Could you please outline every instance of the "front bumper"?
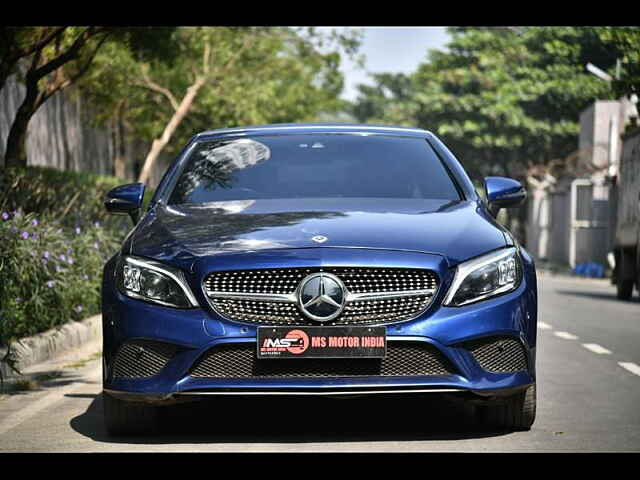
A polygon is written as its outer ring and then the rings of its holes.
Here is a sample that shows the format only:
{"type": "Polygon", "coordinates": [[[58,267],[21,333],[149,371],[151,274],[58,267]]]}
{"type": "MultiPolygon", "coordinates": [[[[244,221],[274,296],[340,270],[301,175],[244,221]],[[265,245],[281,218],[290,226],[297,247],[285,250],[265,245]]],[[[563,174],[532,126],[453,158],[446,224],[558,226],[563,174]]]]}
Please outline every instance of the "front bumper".
{"type": "Polygon", "coordinates": [[[388,345],[398,342],[413,342],[430,345],[439,351],[454,368],[455,373],[439,375],[276,378],[262,377],[240,378],[197,378],[190,375],[193,366],[213,347],[234,343],[255,345],[257,327],[227,321],[204,309],[180,310],[150,304],[123,296],[107,280],[103,285],[104,390],[122,399],[162,403],[186,397],[216,395],[346,395],[384,393],[467,392],[487,397],[511,394],[535,382],[536,308],[535,274],[525,275],[520,286],[512,293],[463,307],[443,307],[438,303],[414,320],[387,326],[388,345]],[[120,348],[128,342],[142,339],[164,342],[178,348],[158,374],[143,378],[125,378],[114,375],[114,361],[120,348]],[[526,358],[526,367],[517,371],[497,373],[484,369],[465,345],[474,340],[494,337],[509,338],[518,342],[526,358]]]}

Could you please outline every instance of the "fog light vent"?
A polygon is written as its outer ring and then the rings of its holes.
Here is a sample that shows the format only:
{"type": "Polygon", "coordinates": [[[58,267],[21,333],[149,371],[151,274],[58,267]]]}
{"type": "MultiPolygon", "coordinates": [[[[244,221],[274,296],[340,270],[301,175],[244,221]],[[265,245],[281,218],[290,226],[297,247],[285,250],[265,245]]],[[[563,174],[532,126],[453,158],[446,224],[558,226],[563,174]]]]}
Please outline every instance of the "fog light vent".
{"type": "Polygon", "coordinates": [[[133,340],[122,345],[116,356],[114,363],[113,370],[115,378],[144,378],[151,377],[158,374],[175,354],[177,350],[177,346],[166,343],[144,340],[133,340]]]}
{"type": "Polygon", "coordinates": [[[521,342],[515,337],[491,337],[478,339],[461,344],[458,346],[469,350],[482,369],[495,373],[509,373],[527,370],[527,354],[521,342]]]}

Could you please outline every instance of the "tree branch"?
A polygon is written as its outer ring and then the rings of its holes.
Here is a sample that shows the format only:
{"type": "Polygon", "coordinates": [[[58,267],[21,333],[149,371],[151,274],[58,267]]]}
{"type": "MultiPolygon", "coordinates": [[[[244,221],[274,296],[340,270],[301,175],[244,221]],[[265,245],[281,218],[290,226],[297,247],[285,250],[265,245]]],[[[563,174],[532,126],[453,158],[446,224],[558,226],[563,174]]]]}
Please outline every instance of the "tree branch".
{"type": "Polygon", "coordinates": [[[66,88],[77,81],[80,77],[84,75],[93,62],[98,51],[107,39],[110,33],[108,32],[101,38],[86,62],[75,74],[70,77],[59,82],[46,90],[42,96],[39,96],[38,101],[36,104],[36,109],[56,92],[66,88]]]}
{"type": "Polygon", "coordinates": [[[145,69],[141,66],[140,70],[144,80],[144,83],[140,82],[136,82],[136,86],[137,85],[144,87],[156,92],[163,94],[169,101],[176,112],[179,108],[179,103],[169,89],[161,86],[152,81],[145,69]]]}
{"type": "Polygon", "coordinates": [[[77,57],[80,49],[89,39],[105,30],[105,28],[99,27],[89,27],[81,33],[67,50],[52,60],[27,74],[36,80],[45,76],[71,60],[77,57]]]}
{"type": "Polygon", "coordinates": [[[11,60],[16,60],[23,57],[29,56],[35,52],[35,51],[40,50],[48,44],[55,38],[59,36],[64,30],[68,28],[67,26],[55,28],[47,34],[43,38],[32,45],[18,50],[12,55],[11,60]]]}

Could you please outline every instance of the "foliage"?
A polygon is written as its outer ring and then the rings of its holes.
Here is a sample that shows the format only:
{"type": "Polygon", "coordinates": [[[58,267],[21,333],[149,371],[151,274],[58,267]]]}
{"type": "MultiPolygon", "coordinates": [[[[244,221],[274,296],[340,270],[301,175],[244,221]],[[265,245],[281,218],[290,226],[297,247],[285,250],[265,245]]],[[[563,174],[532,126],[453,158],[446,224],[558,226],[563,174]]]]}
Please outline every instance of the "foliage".
{"type": "Polygon", "coordinates": [[[408,124],[432,130],[448,144],[475,177],[492,174],[519,176],[532,164],[544,164],[555,158],[563,158],[576,149],[579,113],[594,100],[616,98],[609,85],[586,71],[585,64],[591,62],[606,70],[614,66],[620,51],[602,40],[603,29],[587,27],[538,27],[506,28],[491,27],[487,28],[449,28],[452,38],[445,51],[430,51],[428,62],[421,64],[408,81],[398,76],[377,76],[378,85],[375,89],[363,90],[354,110],[362,121],[408,124]],[[359,107],[366,104],[375,105],[366,111],[359,107]],[[371,112],[377,117],[364,117],[371,112]]]}
{"type": "Polygon", "coordinates": [[[2,26],[0,29],[0,90],[4,85],[7,78],[14,73],[20,60],[33,54],[57,39],[64,31],[66,27],[20,27],[2,26]]]}
{"type": "Polygon", "coordinates": [[[12,339],[34,334],[73,320],[80,320],[101,310],[99,298],[102,266],[117,249],[117,236],[101,226],[99,222],[81,224],[74,228],[65,227],[58,221],[32,213],[24,215],[19,211],[10,212],[2,211],[0,222],[0,306],[1,310],[0,333],[0,344],[6,344],[12,339]]]}
{"type": "Polygon", "coordinates": [[[0,210],[5,211],[21,210],[26,213],[36,213],[58,221],[68,227],[74,227],[81,222],[96,221],[106,224],[108,228],[121,229],[126,225],[123,218],[107,214],[103,202],[107,192],[122,183],[121,179],[83,172],[75,172],[63,171],[52,168],[34,166],[25,168],[5,168],[0,176],[0,210]]]}
{"type": "Polygon", "coordinates": [[[619,51],[620,71],[613,72],[614,79],[612,83],[612,87],[617,97],[633,94],[640,95],[640,27],[604,27],[599,30],[600,38],[608,45],[619,51]]]}
{"type": "Polygon", "coordinates": [[[174,52],[170,62],[160,56],[153,59],[142,59],[117,43],[106,44],[96,58],[94,67],[79,85],[99,113],[99,121],[105,122],[117,115],[129,126],[129,134],[149,142],[160,137],[188,90],[200,75],[206,74],[206,80],[184,119],[166,147],[168,154],[174,155],[195,132],[221,127],[251,124],[308,121],[323,112],[337,112],[346,106],[338,97],[343,87],[343,79],[339,69],[341,54],[354,55],[359,43],[358,32],[347,31],[326,35],[311,29],[296,29],[281,27],[183,27],[173,30],[170,41],[174,52]],[[204,66],[206,46],[211,46],[208,61],[204,66]]]}
{"type": "MultiPolygon", "coordinates": [[[[66,172],[40,167],[30,167],[25,169],[5,169],[1,177],[0,190],[0,344],[6,344],[11,340],[40,332],[72,320],[79,320],[100,311],[100,285],[102,268],[107,259],[115,253],[131,225],[127,218],[106,215],[103,203],[106,192],[120,183],[120,179],[83,173],[66,172]]],[[[146,198],[151,198],[152,192],[147,192],[146,198]]]]}
{"type": "Polygon", "coordinates": [[[167,27],[152,29],[150,27],[136,28],[62,26],[60,27],[0,27],[0,90],[4,85],[7,77],[15,72],[25,85],[26,92],[12,122],[5,148],[5,163],[9,166],[27,166],[25,143],[27,128],[31,118],[40,107],[54,94],[72,85],[89,71],[96,55],[105,42],[116,43],[129,50],[140,58],[152,58],[159,53],[167,53],[167,35],[173,30],[167,27]]]}

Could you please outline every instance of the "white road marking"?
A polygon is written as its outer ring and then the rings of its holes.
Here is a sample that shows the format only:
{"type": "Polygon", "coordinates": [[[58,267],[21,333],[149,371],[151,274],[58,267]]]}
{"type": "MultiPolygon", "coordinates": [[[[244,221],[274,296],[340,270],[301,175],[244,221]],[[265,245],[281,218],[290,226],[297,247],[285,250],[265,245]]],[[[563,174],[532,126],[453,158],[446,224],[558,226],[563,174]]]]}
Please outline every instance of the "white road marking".
{"type": "Polygon", "coordinates": [[[630,372],[636,375],[640,376],[640,366],[634,363],[630,362],[618,362],[618,366],[619,365],[630,372]]]}
{"type": "Polygon", "coordinates": [[[64,396],[86,385],[86,381],[92,381],[99,382],[102,374],[100,365],[87,373],[85,378],[81,381],[74,382],[60,388],[54,388],[51,392],[10,416],[0,422],[0,436],[13,428],[27,420],[46,408],[59,401],[64,399],[64,396]]]}
{"type": "Polygon", "coordinates": [[[552,327],[551,325],[544,322],[538,321],[538,323],[537,324],[539,329],[548,330],[548,329],[552,329],[552,327]]]}
{"type": "Polygon", "coordinates": [[[578,339],[578,337],[568,332],[559,331],[561,332],[559,332],[557,331],[553,334],[561,338],[569,340],[574,340],[578,339]]]}
{"type": "Polygon", "coordinates": [[[613,353],[609,350],[597,344],[582,344],[583,347],[597,354],[611,354],[613,353]]]}

